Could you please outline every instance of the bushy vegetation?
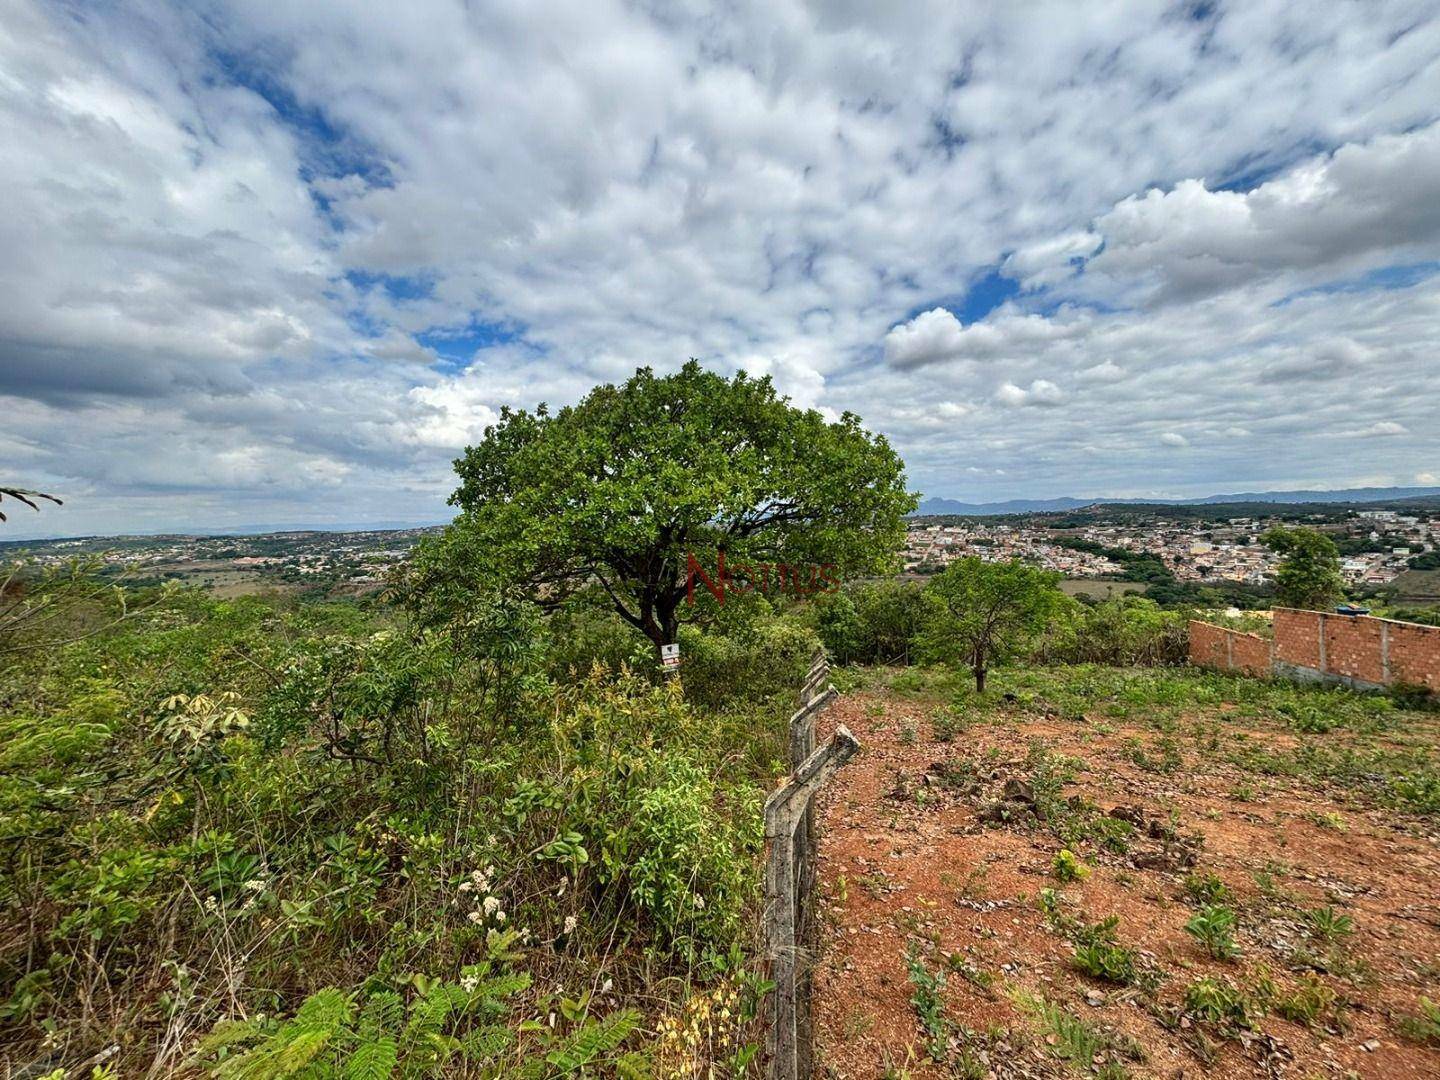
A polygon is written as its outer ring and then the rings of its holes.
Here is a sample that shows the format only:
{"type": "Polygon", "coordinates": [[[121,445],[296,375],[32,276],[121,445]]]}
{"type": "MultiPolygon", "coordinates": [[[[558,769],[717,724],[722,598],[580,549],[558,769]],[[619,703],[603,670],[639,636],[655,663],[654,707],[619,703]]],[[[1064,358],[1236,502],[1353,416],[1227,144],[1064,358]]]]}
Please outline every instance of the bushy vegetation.
{"type": "Polygon", "coordinates": [[[761,608],[683,639],[691,663],[680,680],[626,666],[627,655],[650,644],[581,597],[553,616],[500,592],[401,607],[295,606],[253,598],[222,603],[182,589],[122,596],[56,580],[56,606],[33,631],[18,623],[0,646],[0,1010],[6,1059],[45,1070],[97,1061],[115,1077],[195,1067],[231,1077],[480,1074],[504,1068],[552,1077],[587,1068],[626,1072],[696,1059],[735,1063],[755,1053],[756,980],[748,973],[761,841],[760,804],[784,751],[783,720],[816,642],[809,629],[761,608]]]}
{"type": "Polygon", "coordinates": [[[973,675],[975,646],[980,643],[987,670],[991,663],[1019,660],[1035,663],[1095,663],[1113,665],[1172,665],[1186,662],[1188,612],[1165,609],[1148,597],[1125,595],[1090,604],[1064,595],[1051,577],[1032,570],[1023,591],[1032,616],[1018,620],[1017,626],[979,624],[966,631],[966,621],[954,610],[979,611],[983,582],[1007,572],[1011,564],[983,564],[971,559],[967,565],[936,575],[924,585],[910,582],[862,582],[816,598],[810,618],[833,661],[843,664],[907,664],[925,660],[962,659],[973,675]],[[952,583],[963,573],[968,579],[957,595],[952,583]]]}

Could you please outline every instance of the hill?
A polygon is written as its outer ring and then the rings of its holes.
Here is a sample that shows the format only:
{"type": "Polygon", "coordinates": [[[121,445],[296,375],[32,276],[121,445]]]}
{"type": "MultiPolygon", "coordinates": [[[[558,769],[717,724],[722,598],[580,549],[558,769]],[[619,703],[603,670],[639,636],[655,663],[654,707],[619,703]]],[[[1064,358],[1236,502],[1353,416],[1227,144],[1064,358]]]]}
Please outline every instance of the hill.
{"type": "Polygon", "coordinates": [[[914,516],[999,516],[1030,513],[1051,513],[1099,507],[1110,508],[1124,506],[1203,506],[1248,504],[1329,505],[1391,505],[1417,507],[1440,506],[1440,487],[1388,487],[1329,490],[1299,490],[1221,494],[1189,499],[1086,499],[1073,497],[1033,500],[1020,499],[988,503],[970,503],[938,497],[923,499],[914,516]]]}

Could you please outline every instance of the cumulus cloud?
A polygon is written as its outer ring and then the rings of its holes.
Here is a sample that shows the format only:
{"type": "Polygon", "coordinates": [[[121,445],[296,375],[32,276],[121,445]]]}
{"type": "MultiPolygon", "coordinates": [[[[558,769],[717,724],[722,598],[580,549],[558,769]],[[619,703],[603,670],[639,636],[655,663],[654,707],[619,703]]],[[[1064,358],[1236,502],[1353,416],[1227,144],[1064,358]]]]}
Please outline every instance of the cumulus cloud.
{"type": "Polygon", "coordinates": [[[1131,299],[1153,304],[1192,300],[1277,277],[1295,284],[1406,260],[1428,260],[1440,255],[1440,123],[1419,130],[1377,137],[1312,159],[1248,191],[1215,190],[1202,178],[1184,179],[1168,190],[1156,188],[1125,198],[1095,221],[1088,234],[1073,233],[1033,246],[1012,258],[1013,272],[1026,284],[1055,284],[1082,262],[1090,283],[1100,278],[1131,299]]]}
{"type": "Polygon", "coordinates": [[[28,528],[71,530],[444,516],[452,457],[508,404],[564,403],[645,363],[666,371],[693,355],[716,369],[766,372],[797,402],[833,415],[850,408],[893,439],[922,491],[969,497],[1211,488],[1222,478],[1261,488],[1310,477],[1331,437],[1380,414],[1406,431],[1354,443],[1346,471],[1404,476],[1435,457],[1433,341],[1440,335],[1437,238],[1436,21],[1399,7],[1298,9],[1277,0],[1174,17],[1173,8],[965,10],[934,2],[898,11],[786,1],[711,11],[594,2],[554,8],[416,0],[402,23],[357,0],[315,6],[220,0],[200,10],[169,0],[75,8],[17,0],[0,15],[0,151],[9,211],[0,222],[0,456],[28,484],[75,496],[28,528]],[[1147,456],[1160,433],[1205,432],[1205,454],[1147,456]]]}
{"type": "Polygon", "coordinates": [[[1089,321],[1087,313],[1074,311],[1052,318],[1005,309],[984,321],[965,326],[947,309],[937,308],[923,313],[906,323],[894,327],[885,337],[885,356],[890,365],[904,369],[943,361],[994,360],[1014,357],[1024,352],[1083,332],[1089,321]]]}
{"type": "Polygon", "coordinates": [[[1003,405],[1013,407],[1038,406],[1058,406],[1065,400],[1065,395],[1056,384],[1044,379],[1038,379],[1033,381],[1028,389],[1024,389],[1012,383],[1005,383],[996,391],[995,399],[1003,405]]]}

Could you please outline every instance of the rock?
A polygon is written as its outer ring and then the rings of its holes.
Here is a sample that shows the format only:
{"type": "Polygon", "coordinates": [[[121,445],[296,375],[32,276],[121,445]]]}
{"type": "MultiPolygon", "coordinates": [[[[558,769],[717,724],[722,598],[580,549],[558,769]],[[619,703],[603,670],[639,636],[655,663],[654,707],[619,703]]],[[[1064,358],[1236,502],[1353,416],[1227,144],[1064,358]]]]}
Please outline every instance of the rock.
{"type": "Polygon", "coordinates": [[[1373,1052],[1379,1049],[1381,1044],[1378,1040],[1370,1039],[1361,1044],[1362,1049],[1368,1052],[1373,1052]]]}
{"type": "Polygon", "coordinates": [[[982,823],[998,824],[1033,821],[1033,814],[1030,806],[1021,802],[1001,800],[987,804],[981,808],[976,817],[982,823]]]}
{"type": "Polygon", "coordinates": [[[1109,817],[1127,822],[1138,828],[1143,828],[1145,824],[1144,811],[1139,807],[1121,805],[1113,808],[1107,813],[1109,817]]]}
{"type": "Polygon", "coordinates": [[[1105,1000],[1104,994],[1098,990],[1093,988],[1086,991],[1085,999],[1088,1006],[1098,1007],[1104,1004],[1105,1000]]]}
{"type": "Polygon", "coordinates": [[[1145,823],[1146,834],[1155,839],[1166,840],[1173,840],[1177,837],[1174,828],[1167,823],[1156,819],[1152,819],[1145,823]]]}
{"type": "Polygon", "coordinates": [[[1001,796],[1002,800],[1012,802],[1021,803],[1031,806],[1035,805],[1035,797],[1033,787],[1026,781],[1013,777],[1006,780],[1003,786],[1001,796]]]}

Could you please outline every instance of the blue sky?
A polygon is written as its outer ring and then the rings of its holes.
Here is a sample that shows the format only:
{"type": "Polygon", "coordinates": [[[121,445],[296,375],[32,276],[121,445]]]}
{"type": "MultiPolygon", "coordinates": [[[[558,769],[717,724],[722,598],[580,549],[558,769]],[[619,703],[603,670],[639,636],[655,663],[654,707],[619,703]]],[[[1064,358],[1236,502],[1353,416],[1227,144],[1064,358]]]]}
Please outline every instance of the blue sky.
{"type": "Polygon", "coordinates": [[[415,2],[400,17],[364,3],[14,3],[0,14],[0,148],[9,205],[0,226],[0,479],[65,495],[65,508],[12,516],[2,536],[243,525],[444,519],[453,458],[507,405],[562,404],[643,364],[669,370],[693,355],[718,370],[768,373],[799,405],[858,413],[902,450],[917,490],[972,501],[1061,495],[1186,496],[1229,490],[1440,483],[1440,26],[1432,4],[1175,3],[885,6],[788,2],[665,5],[415,2]]]}

